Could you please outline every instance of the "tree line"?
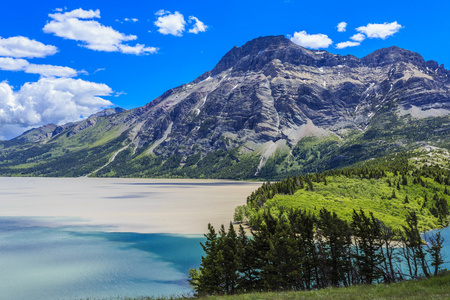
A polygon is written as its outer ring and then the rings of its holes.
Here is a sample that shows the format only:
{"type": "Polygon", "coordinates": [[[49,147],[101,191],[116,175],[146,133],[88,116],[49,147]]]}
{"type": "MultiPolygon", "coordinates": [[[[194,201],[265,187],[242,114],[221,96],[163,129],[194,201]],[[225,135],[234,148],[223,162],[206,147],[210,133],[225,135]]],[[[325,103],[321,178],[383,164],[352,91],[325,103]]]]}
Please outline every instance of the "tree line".
{"type": "MultiPolygon", "coordinates": [[[[268,181],[247,197],[247,209],[255,211],[264,206],[266,202],[278,194],[293,195],[297,190],[302,189],[313,191],[319,182],[327,185],[327,178],[338,176],[342,176],[350,178],[369,179],[385,179],[389,186],[393,189],[390,198],[397,198],[397,191],[404,187],[412,184],[422,186],[424,191],[424,201],[421,210],[428,210],[439,222],[443,226],[447,225],[450,214],[450,208],[447,201],[442,195],[450,195],[448,187],[450,184],[450,170],[431,165],[424,165],[420,167],[412,166],[408,163],[409,156],[393,156],[347,168],[328,171],[321,173],[302,175],[296,175],[293,177],[288,177],[276,182],[272,182],[268,181]],[[431,187],[430,180],[440,184],[441,188],[431,187]],[[428,192],[433,192],[432,198],[427,196],[428,192]]],[[[253,218],[259,218],[258,214],[253,217],[249,216],[248,222],[252,228],[258,227],[261,221],[253,218]]],[[[405,196],[404,203],[408,203],[409,199],[405,196]]],[[[244,219],[244,211],[242,215],[244,219]]]]}
{"type": "Polygon", "coordinates": [[[213,226],[209,225],[205,243],[201,244],[205,253],[199,268],[190,270],[189,281],[197,295],[230,294],[258,291],[294,290],[295,291],[317,289],[333,286],[338,287],[362,284],[387,283],[437,275],[444,261],[441,252],[443,240],[439,232],[428,239],[425,247],[417,226],[418,221],[415,212],[409,212],[402,230],[394,230],[364,211],[353,211],[352,222],[347,222],[341,219],[334,213],[322,208],[317,216],[306,211],[294,209],[278,212],[276,216],[268,210],[264,214],[258,230],[252,231],[250,238],[241,225],[237,233],[232,223],[226,231],[223,225],[217,233],[213,226]]]}

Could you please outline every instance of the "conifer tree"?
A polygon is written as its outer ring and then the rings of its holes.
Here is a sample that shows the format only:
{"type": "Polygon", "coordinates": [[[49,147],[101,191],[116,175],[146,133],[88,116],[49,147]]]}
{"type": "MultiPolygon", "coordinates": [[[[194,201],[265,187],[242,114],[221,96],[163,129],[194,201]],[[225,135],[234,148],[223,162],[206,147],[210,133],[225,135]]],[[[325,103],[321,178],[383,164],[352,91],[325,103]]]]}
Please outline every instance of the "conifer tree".
{"type": "Polygon", "coordinates": [[[427,252],[430,254],[431,258],[431,264],[434,268],[434,276],[437,276],[439,272],[440,267],[444,262],[444,260],[441,251],[443,247],[443,242],[444,240],[441,235],[440,232],[438,232],[434,235],[429,238],[429,242],[427,252]]]}
{"type": "Polygon", "coordinates": [[[350,260],[349,252],[351,241],[349,228],[347,223],[337,217],[336,213],[332,213],[324,208],[320,211],[319,218],[320,237],[323,242],[324,255],[326,262],[327,270],[323,270],[323,277],[327,277],[327,282],[333,286],[348,285],[347,278],[347,274],[350,268],[349,264],[350,260]]]}
{"type": "Polygon", "coordinates": [[[380,266],[383,263],[384,259],[380,251],[382,246],[382,243],[380,239],[381,235],[381,230],[380,225],[371,212],[369,218],[361,209],[359,214],[354,210],[353,212],[352,225],[357,241],[358,250],[359,252],[356,256],[357,261],[356,262],[359,268],[359,273],[364,283],[368,284],[372,284],[374,280],[378,279],[383,275],[380,266]]]}
{"type": "Polygon", "coordinates": [[[239,262],[239,266],[238,271],[241,275],[238,279],[238,284],[237,284],[239,292],[250,292],[256,289],[257,274],[258,274],[256,267],[256,251],[252,242],[247,236],[244,228],[240,225],[238,235],[238,248],[237,257],[239,262]]]}
{"type": "Polygon", "coordinates": [[[226,232],[223,225],[221,226],[220,233],[220,241],[219,245],[221,249],[222,253],[223,263],[221,267],[223,280],[222,278],[223,294],[233,294],[236,292],[237,284],[239,280],[239,275],[238,271],[239,267],[238,254],[238,245],[237,236],[234,228],[232,223],[230,221],[228,232],[226,232]]]}
{"type": "MultiPolygon", "coordinates": [[[[202,255],[202,261],[199,269],[196,288],[199,295],[216,294],[223,294],[222,285],[223,287],[223,271],[222,267],[224,263],[223,253],[220,247],[220,242],[215,230],[211,224],[208,224],[209,233],[205,234],[206,239],[205,243],[200,243],[205,253],[204,258],[202,255]]],[[[191,285],[196,282],[191,281],[191,285]]]]}
{"type": "MultiPolygon", "coordinates": [[[[428,267],[426,263],[425,257],[425,253],[422,247],[422,239],[420,235],[420,231],[418,229],[418,221],[416,213],[413,211],[408,213],[406,220],[407,226],[403,226],[406,238],[406,247],[411,249],[413,257],[415,264],[417,264],[421,267],[423,274],[427,277],[429,277],[428,267]]],[[[417,276],[417,266],[416,271],[414,276],[417,276]]]]}

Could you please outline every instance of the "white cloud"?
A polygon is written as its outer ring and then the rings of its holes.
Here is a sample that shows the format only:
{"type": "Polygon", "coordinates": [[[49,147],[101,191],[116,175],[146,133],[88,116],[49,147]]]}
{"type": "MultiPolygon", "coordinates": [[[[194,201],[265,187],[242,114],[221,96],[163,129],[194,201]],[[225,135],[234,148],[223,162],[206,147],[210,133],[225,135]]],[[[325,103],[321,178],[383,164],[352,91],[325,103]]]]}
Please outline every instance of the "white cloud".
{"type": "Polygon", "coordinates": [[[154,14],[156,15],[159,16],[162,16],[166,14],[170,14],[170,11],[167,11],[162,9],[158,11],[154,14]]]}
{"type": "Polygon", "coordinates": [[[190,15],[189,20],[190,23],[194,21],[195,23],[193,28],[189,29],[189,31],[187,32],[197,34],[200,32],[204,32],[207,30],[208,26],[206,25],[197,18],[193,16],[191,16],[190,15]]]}
{"type": "Polygon", "coordinates": [[[129,54],[134,54],[138,55],[142,53],[156,53],[158,50],[158,48],[152,47],[145,47],[145,45],[139,44],[134,45],[136,46],[120,45],[119,46],[120,50],[122,53],[129,54]]]}
{"type": "Polygon", "coordinates": [[[62,22],[68,19],[74,18],[79,19],[87,19],[100,18],[100,10],[98,9],[94,11],[95,10],[89,10],[89,11],[78,8],[80,9],[76,9],[69,12],[61,13],[49,14],[49,18],[50,17],[55,20],[62,22]]]}
{"type": "Polygon", "coordinates": [[[11,71],[24,71],[29,64],[28,60],[22,59],[17,59],[9,57],[0,57],[0,70],[11,71]]]}
{"type": "Polygon", "coordinates": [[[352,40],[357,42],[361,42],[365,40],[366,38],[367,37],[363,34],[361,33],[357,33],[359,34],[356,34],[349,38],[352,40]]]}
{"type": "Polygon", "coordinates": [[[360,44],[360,42],[348,41],[344,42],[342,42],[337,44],[336,47],[338,49],[343,49],[343,48],[359,46],[360,44]]]}
{"type": "MultiPolygon", "coordinates": [[[[124,21],[127,22],[131,22],[135,23],[139,21],[137,18],[125,18],[124,21]]],[[[120,20],[115,20],[118,21],[120,20]]]]}
{"type": "Polygon", "coordinates": [[[34,74],[38,74],[45,77],[74,77],[78,75],[77,71],[69,67],[58,66],[42,64],[31,64],[26,67],[25,72],[28,73],[34,74]]]}
{"type": "Polygon", "coordinates": [[[321,34],[307,34],[305,30],[300,32],[295,32],[293,37],[291,37],[291,41],[301,46],[308,48],[315,49],[324,48],[328,48],[333,42],[327,35],[321,34]]]}
{"type": "Polygon", "coordinates": [[[160,10],[155,14],[159,16],[153,24],[158,27],[158,31],[162,34],[166,35],[170,34],[176,36],[181,36],[185,30],[186,20],[185,22],[184,16],[177,11],[173,14],[168,11],[160,10]]]}
{"type": "Polygon", "coordinates": [[[86,117],[104,108],[112,106],[111,102],[100,97],[111,95],[112,91],[107,85],[84,81],[80,79],[64,78],[42,78],[38,81],[24,84],[19,91],[14,91],[10,85],[6,82],[0,82],[0,135],[7,139],[11,138],[33,126],[41,126],[50,123],[61,124],[81,120],[81,115],[86,117]]]}
{"type": "Polygon", "coordinates": [[[370,23],[366,26],[363,26],[356,28],[357,31],[364,34],[369,38],[378,38],[385,39],[390,36],[391,36],[399,31],[402,27],[402,26],[395,21],[396,22],[388,23],[386,22],[382,24],[374,24],[370,23]]]}
{"type": "Polygon", "coordinates": [[[340,22],[337,26],[337,31],[340,32],[345,32],[346,30],[347,23],[345,22],[340,22]]]}
{"type": "Polygon", "coordinates": [[[23,71],[27,73],[38,74],[45,77],[72,77],[77,76],[79,72],[69,67],[58,66],[41,64],[31,64],[26,60],[22,59],[18,59],[7,57],[0,57],[0,70],[11,71],[23,71]]]}
{"type": "Polygon", "coordinates": [[[50,45],[46,45],[42,43],[35,40],[32,40],[26,37],[20,36],[14,36],[16,37],[4,38],[0,37],[0,56],[5,56],[19,58],[26,58],[43,57],[55,54],[58,50],[56,46],[50,45]]]}
{"type": "Polygon", "coordinates": [[[136,40],[138,36],[132,35],[126,35],[115,30],[111,27],[105,26],[94,20],[88,19],[100,18],[100,12],[98,9],[94,11],[92,10],[87,11],[80,8],[69,12],[49,14],[49,17],[53,19],[44,26],[43,31],[47,33],[51,33],[62,38],[83,42],[82,46],[92,50],[111,52],[117,52],[137,54],[155,53],[158,49],[154,47],[146,47],[142,45],[131,46],[123,42],[136,40]],[[122,49],[127,49],[127,52],[123,52],[122,49]],[[134,51],[128,50],[134,47],[134,51]]]}

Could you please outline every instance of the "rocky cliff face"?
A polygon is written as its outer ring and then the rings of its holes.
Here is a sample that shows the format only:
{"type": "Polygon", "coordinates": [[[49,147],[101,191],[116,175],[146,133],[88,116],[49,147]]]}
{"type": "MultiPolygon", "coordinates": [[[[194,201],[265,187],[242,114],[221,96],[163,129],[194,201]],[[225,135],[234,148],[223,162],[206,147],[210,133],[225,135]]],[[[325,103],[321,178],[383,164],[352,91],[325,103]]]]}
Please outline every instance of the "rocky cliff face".
{"type": "Polygon", "coordinates": [[[206,152],[219,147],[233,147],[244,144],[250,149],[256,149],[259,145],[281,141],[292,147],[303,137],[309,135],[331,135],[344,136],[348,130],[364,130],[385,103],[395,102],[395,108],[404,115],[415,106],[415,115],[437,109],[441,114],[450,113],[449,72],[432,61],[426,63],[419,54],[395,47],[379,50],[361,59],[351,56],[341,56],[322,51],[313,51],[300,47],[282,36],[257,38],[241,47],[235,47],[224,56],[213,70],[204,74],[193,82],[169,91],[146,106],[135,111],[136,121],[143,124],[136,137],[135,147],[146,147],[156,140],[168,136],[153,152],[166,155],[170,150],[179,151],[182,144],[188,154],[189,148],[197,144],[206,152]]]}
{"type": "Polygon", "coordinates": [[[218,149],[228,150],[238,148],[240,153],[256,153],[260,157],[259,170],[277,149],[293,149],[304,137],[311,136],[324,137],[331,136],[343,141],[353,132],[364,133],[373,122],[388,112],[397,116],[416,119],[450,115],[450,72],[433,61],[425,61],[419,54],[396,47],[381,49],[360,59],[351,55],[341,56],[322,51],[309,50],[299,46],[282,36],[258,37],[240,47],[234,47],[220,60],[213,70],[207,72],[192,82],[170,90],[145,106],[132,110],[94,116],[80,123],[64,127],[40,129],[44,138],[36,138],[39,134],[34,133],[34,142],[50,141],[64,135],[68,138],[89,133],[86,129],[95,127],[100,118],[105,131],[125,132],[133,152],[152,154],[166,158],[175,155],[182,157],[180,162],[199,151],[204,155],[218,149]]]}

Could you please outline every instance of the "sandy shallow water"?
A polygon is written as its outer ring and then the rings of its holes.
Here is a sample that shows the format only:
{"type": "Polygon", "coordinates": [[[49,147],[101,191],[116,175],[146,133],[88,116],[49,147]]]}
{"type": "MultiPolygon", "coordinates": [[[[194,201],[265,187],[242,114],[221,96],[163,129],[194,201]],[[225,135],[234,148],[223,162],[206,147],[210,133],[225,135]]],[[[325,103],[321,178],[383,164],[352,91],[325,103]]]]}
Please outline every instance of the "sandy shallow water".
{"type": "Polygon", "coordinates": [[[169,179],[131,179],[105,178],[12,178],[2,177],[0,181],[0,216],[10,217],[43,217],[50,222],[55,222],[55,226],[68,225],[87,225],[107,227],[107,231],[120,232],[198,234],[206,233],[208,222],[218,227],[222,224],[227,225],[232,219],[235,206],[245,204],[247,196],[259,187],[262,183],[215,180],[169,179]]]}

